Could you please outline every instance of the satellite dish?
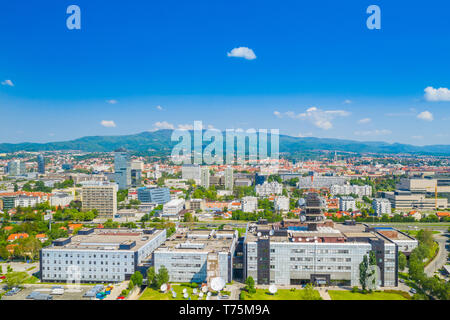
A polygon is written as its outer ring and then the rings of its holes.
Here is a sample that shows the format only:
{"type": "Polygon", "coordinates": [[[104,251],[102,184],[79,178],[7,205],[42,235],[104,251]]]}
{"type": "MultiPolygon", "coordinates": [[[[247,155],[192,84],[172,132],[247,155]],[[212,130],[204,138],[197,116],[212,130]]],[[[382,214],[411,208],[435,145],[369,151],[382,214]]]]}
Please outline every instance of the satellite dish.
{"type": "Polygon", "coordinates": [[[203,288],[202,286],[202,292],[205,293],[209,290],[208,289],[205,285],[203,288]]]}
{"type": "Polygon", "coordinates": [[[300,220],[301,222],[305,222],[306,220],[306,216],[304,215],[300,215],[300,220]]]}
{"type": "Polygon", "coordinates": [[[226,283],[225,283],[224,279],[220,277],[216,277],[211,280],[211,289],[215,291],[219,291],[223,289],[224,288],[226,283]]]}
{"type": "Polygon", "coordinates": [[[262,233],[260,232],[258,232],[257,235],[259,237],[261,237],[262,233]]]}
{"type": "Polygon", "coordinates": [[[193,290],[193,294],[197,294],[198,291],[197,288],[194,288],[193,290]]]}
{"type": "Polygon", "coordinates": [[[271,294],[275,294],[277,292],[277,288],[276,286],[272,284],[272,285],[269,286],[269,291],[271,294]]]}
{"type": "Polygon", "coordinates": [[[272,236],[274,235],[274,230],[273,229],[269,231],[269,235],[272,236]]]}
{"type": "Polygon", "coordinates": [[[160,289],[163,293],[164,292],[167,290],[167,283],[166,285],[165,283],[161,285],[160,289]]]}
{"type": "Polygon", "coordinates": [[[187,292],[183,294],[183,296],[186,300],[189,296],[189,295],[187,292]]]}
{"type": "Polygon", "coordinates": [[[172,297],[175,298],[177,297],[177,293],[174,291],[172,291],[172,297]]]}
{"type": "Polygon", "coordinates": [[[204,296],[203,292],[200,292],[199,294],[199,298],[203,298],[203,294],[204,296]]]}
{"type": "Polygon", "coordinates": [[[187,293],[187,289],[185,287],[182,292],[183,292],[183,294],[187,293]]]}

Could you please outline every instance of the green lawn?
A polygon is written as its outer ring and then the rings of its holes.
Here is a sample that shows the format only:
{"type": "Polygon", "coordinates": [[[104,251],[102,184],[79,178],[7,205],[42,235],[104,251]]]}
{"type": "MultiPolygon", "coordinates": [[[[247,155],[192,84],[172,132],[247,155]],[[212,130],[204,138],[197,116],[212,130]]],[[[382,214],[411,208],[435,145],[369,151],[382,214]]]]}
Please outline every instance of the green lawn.
{"type": "MultiPolygon", "coordinates": [[[[411,236],[416,237],[418,233],[421,230],[399,230],[410,235],[411,236]]],[[[432,233],[433,234],[440,234],[441,232],[433,230],[432,233]]]]}
{"type": "Polygon", "coordinates": [[[329,290],[328,292],[332,300],[408,300],[407,298],[398,293],[388,292],[379,291],[365,294],[359,293],[354,293],[350,291],[338,290],[329,290]]]}
{"type": "Polygon", "coordinates": [[[301,289],[297,289],[293,291],[289,289],[279,289],[275,294],[271,294],[268,290],[257,289],[256,293],[250,295],[246,291],[242,291],[243,300],[320,300],[321,298],[319,293],[316,289],[312,291],[312,295],[309,299],[305,294],[305,290],[301,289]]]}
{"type": "MultiPolygon", "coordinates": [[[[142,294],[139,299],[140,300],[186,300],[183,296],[183,289],[186,288],[188,293],[191,298],[191,300],[198,300],[198,293],[197,295],[193,295],[193,290],[194,289],[189,286],[182,285],[178,285],[174,284],[172,286],[174,290],[177,294],[177,297],[174,299],[171,292],[163,293],[158,290],[155,290],[151,288],[147,287],[142,294]]],[[[202,298],[204,299],[207,297],[205,296],[202,298]]]]}

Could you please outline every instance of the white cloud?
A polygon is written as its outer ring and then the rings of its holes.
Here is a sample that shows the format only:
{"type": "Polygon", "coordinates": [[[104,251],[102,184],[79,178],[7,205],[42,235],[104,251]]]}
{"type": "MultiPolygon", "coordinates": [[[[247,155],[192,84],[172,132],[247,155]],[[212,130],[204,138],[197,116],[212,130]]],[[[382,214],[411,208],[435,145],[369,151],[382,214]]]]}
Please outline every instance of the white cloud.
{"type": "Polygon", "coordinates": [[[295,136],[297,137],[301,137],[299,138],[306,137],[311,137],[313,134],[310,132],[306,132],[308,133],[299,133],[295,136]]]}
{"type": "Polygon", "coordinates": [[[107,127],[116,127],[116,125],[114,121],[112,120],[102,120],[101,123],[102,126],[107,127]]]}
{"type": "Polygon", "coordinates": [[[158,122],[154,123],[154,131],[160,130],[163,129],[173,129],[175,128],[173,124],[169,123],[166,121],[161,121],[163,122],[158,122]]]}
{"type": "Polygon", "coordinates": [[[231,52],[228,52],[227,55],[229,57],[237,57],[244,58],[248,60],[252,60],[256,59],[256,56],[252,49],[251,49],[247,47],[239,47],[231,50],[231,52]]]}
{"type": "Polygon", "coordinates": [[[357,123],[362,124],[366,124],[372,121],[371,120],[370,118],[364,118],[357,121],[359,122],[357,123]]]}
{"type": "Polygon", "coordinates": [[[346,100],[345,99],[343,103],[346,104],[350,104],[353,102],[351,100],[347,99],[346,100]]]}
{"type": "Polygon", "coordinates": [[[114,99],[109,99],[111,100],[107,100],[105,101],[109,104],[117,104],[118,102],[118,101],[114,99]]]}
{"type": "Polygon", "coordinates": [[[362,136],[373,136],[388,135],[392,133],[390,130],[384,129],[378,130],[380,129],[375,129],[377,130],[362,131],[358,131],[354,132],[355,135],[362,136]]]}
{"type": "Polygon", "coordinates": [[[160,110],[160,111],[164,109],[159,105],[155,107],[157,108],[156,109],[160,110]]]}
{"type": "Polygon", "coordinates": [[[10,80],[5,80],[0,83],[3,85],[5,85],[13,87],[14,85],[12,81],[10,80]]]}
{"type": "Polygon", "coordinates": [[[420,113],[417,116],[417,118],[425,121],[433,121],[434,118],[433,117],[432,113],[428,111],[424,111],[420,113]]]}
{"type": "Polygon", "coordinates": [[[413,139],[422,140],[424,137],[420,135],[415,135],[417,136],[412,136],[413,139]]]}
{"type": "Polygon", "coordinates": [[[194,129],[193,125],[189,124],[179,124],[178,127],[178,129],[185,130],[192,130],[194,129]]]}
{"type": "Polygon", "coordinates": [[[428,101],[450,101],[450,90],[447,88],[440,88],[436,89],[430,86],[424,89],[425,93],[425,99],[428,101]]]}
{"type": "Polygon", "coordinates": [[[291,111],[286,112],[282,114],[275,110],[274,114],[281,119],[284,115],[290,118],[295,119],[307,120],[317,127],[326,130],[330,130],[333,126],[332,121],[337,117],[344,117],[350,115],[350,112],[343,110],[323,110],[316,107],[311,107],[306,110],[306,112],[297,114],[291,111]]]}

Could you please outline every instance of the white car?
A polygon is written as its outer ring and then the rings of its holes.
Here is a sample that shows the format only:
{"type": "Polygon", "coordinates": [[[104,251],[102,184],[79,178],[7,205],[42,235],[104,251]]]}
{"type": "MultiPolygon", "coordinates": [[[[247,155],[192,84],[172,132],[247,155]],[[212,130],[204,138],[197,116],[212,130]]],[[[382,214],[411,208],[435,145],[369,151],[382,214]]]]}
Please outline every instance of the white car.
{"type": "Polygon", "coordinates": [[[52,295],[63,295],[65,291],[63,288],[53,288],[51,292],[52,295]]]}

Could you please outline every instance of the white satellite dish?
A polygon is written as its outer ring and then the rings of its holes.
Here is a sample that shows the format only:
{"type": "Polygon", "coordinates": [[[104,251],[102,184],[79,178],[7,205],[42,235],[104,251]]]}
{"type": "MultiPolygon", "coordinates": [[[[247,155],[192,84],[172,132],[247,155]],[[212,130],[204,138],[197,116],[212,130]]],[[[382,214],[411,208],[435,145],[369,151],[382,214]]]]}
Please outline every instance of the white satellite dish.
{"type": "Polygon", "coordinates": [[[208,289],[205,285],[203,288],[202,286],[202,292],[205,293],[209,290],[208,289]]]}
{"type": "Polygon", "coordinates": [[[261,237],[262,233],[260,232],[258,232],[257,235],[259,237],[261,237]]]}
{"type": "Polygon", "coordinates": [[[208,292],[207,295],[207,297],[210,297],[211,296],[211,292],[208,292]]]}
{"type": "Polygon", "coordinates": [[[166,291],[168,286],[167,285],[166,283],[165,283],[161,285],[160,289],[163,293],[164,292],[166,291]]]}
{"type": "Polygon", "coordinates": [[[189,296],[189,295],[187,292],[183,294],[183,296],[186,300],[189,296]]]}
{"type": "Polygon", "coordinates": [[[172,291],[172,297],[175,298],[177,297],[177,293],[174,291],[172,291]]]}
{"type": "Polygon", "coordinates": [[[274,235],[274,231],[272,228],[269,232],[269,235],[272,236],[274,235]]]}
{"type": "Polygon", "coordinates": [[[197,294],[198,291],[197,288],[194,288],[193,290],[193,294],[197,294]]]}
{"type": "Polygon", "coordinates": [[[220,277],[216,277],[211,280],[211,289],[215,291],[219,291],[223,289],[224,288],[226,283],[225,283],[224,279],[220,277]]]}
{"type": "Polygon", "coordinates": [[[185,287],[182,292],[183,292],[183,294],[187,293],[187,289],[185,287]]]}
{"type": "Polygon", "coordinates": [[[203,294],[204,296],[203,292],[200,292],[199,294],[199,298],[203,298],[203,294]]]}
{"type": "Polygon", "coordinates": [[[272,284],[272,285],[269,286],[269,291],[271,294],[275,294],[277,292],[277,288],[276,286],[272,284]]]}
{"type": "Polygon", "coordinates": [[[306,216],[304,215],[300,215],[300,220],[301,222],[305,222],[306,220],[306,216]]]}

